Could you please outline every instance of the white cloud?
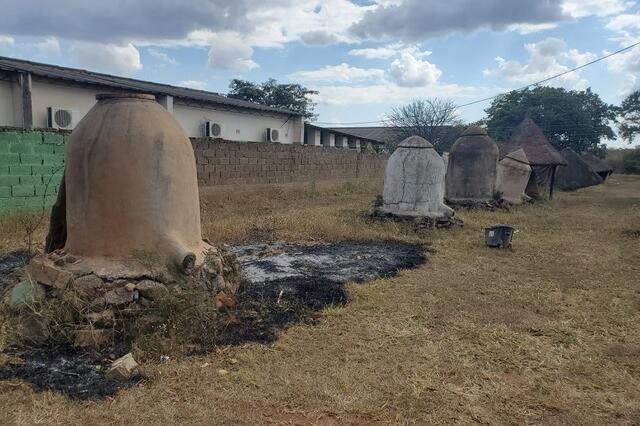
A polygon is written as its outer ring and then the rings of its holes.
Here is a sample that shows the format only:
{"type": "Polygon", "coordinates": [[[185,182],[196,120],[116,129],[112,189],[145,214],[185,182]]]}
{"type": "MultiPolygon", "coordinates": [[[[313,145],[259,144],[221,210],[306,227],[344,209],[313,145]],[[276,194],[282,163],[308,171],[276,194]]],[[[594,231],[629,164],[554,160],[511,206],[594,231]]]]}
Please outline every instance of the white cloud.
{"type": "Polygon", "coordinates": [[[75,42],[70,49],[71,56],[79,66],[108,73],[123,74],[130,74],[142,69],[139,52],[133,44],[121,45],[84,42],[75,42]]]}
{"type": "Polygon", "coordinates": [[[383,104],[409,101],[421,97],[439,97],[469,100],[495,93],[498,89],[492,89],[473,87],[467,87],[454,84],[445,84],[437,83],[421,87],[402,87],[390,81],[386,81],[376,84],[363,86],[343,85],[331,85],[318,87],[319,94],[314,97],[320,104],[335,106],[371,104],[383,104]]]}
{"type": "Polygon", "coordinates": [[[401,55],[404,52],[412,54],[415,58],[422,58],[431,55],[432,51],[422,51],[418,45],[414,45],[406,46],[402,43],[396,43],[374,48],[367,48],[353,49],[349,51],[349,55],[363,57],[367,59],[389,59],[393,57],[401,55]]]}
{"type": "Polygon", "coordinates": [[[231,34],[221,34],[216,36],[208,51],[208,66],[215,69],[219,69],[234,70],[244,72],[249,71],[260,66],[251,59],[254,50],[244,41],[231,34]]]}
{"type": "MultiPolygon", "coordinates": [[[[590,52],[581,52],[575,49],[569,49],[564,40],[556,38],[548,38],[537,43],[525,44],[525,49],[529,55],[528,61],[524,64],[516,60],[507,60],[500,57],[496,58],[497,64],[497,69],[483,71],[486,76],[493,76],[513,83],[528,84],[556,75],[596,59],[596,55],[590,52]]],[[[554,80],[553,84],[558,84],[574,88],[582,88],[586,83],[581,77],[580,72],[576,71],[554,80]]]]}
{"type": "Polygon", "coordinates": [[[349,0],[271,0],[263,3],[269,3],[268,7],[252,8],[247,15],[248,20],[254,25],[254,30],[246,34],[246,39],[252,47],[280,47],[287,43],[302,40],[305,36],[308,42],[318,41],[322,38],[322,44],[345,42],[351,42],[355,39],[348,33],[348,29],[351,24],[361,19],[366,11],[374,9],[376,5],[360,6],[349,0]]]}
{"type": "Polygon", "coordinates": [[[177,61],[176,60],[165,53],[157,49],[153,48],[148,48],[147,51],[151,56],[157,59],[161,62],[172,65],[176,65],[177,61]]]}
{"type": "Polygon", "coordinates": [[[319,30],[317,31],[311,31],[300,34],[300,38],[302,42],[308,45],[328,45],[336,43],[339,39],[335,34],[327,32],[328,31],[319,30]]]}
{"type": "Polygon", "coordinates": [[[205,90],[207,87],[207,82],[198,80],[186,80],[178,83],[177,82],[177,86],[185,87],[200,90],[205,90]]]}
{"type": "Polygon", "coordinates": [[[619,74],[623,83],[620,92],[617,94],[621,97],[625,96],[631,92],[640,89],[640,49],[636,48],[622,53],[607,59],[607,65],[609,70],[617,74],[619,74]]]}
{"type": "Polygon", "coordinates": [[[390,73],[394,78],[399,86],[408,87],[421,87],[436,83],[442,75],[442,71],[435,65],[429,62],[417,58],[409,52],[403,52],[398,59],[394,60],[390,66],[390,73]]]}
{"type": "Polygon", "coordinates": [[[629,30],[640,30],[640,13],[636,14],[622,14],[615,17],[609,21],[605,28],[611,31],[619,32],[629,30]]]}
{"type": "Polygon", "coordinates": [[[556,28],[559,25],[556,23],[545,23],[541,24],[518,24],[510,25],[508,28],[509,31],[514,31],[524,35],[531,34],[538,32],[546,31],[547,30],[556,28]]]}
{"type": "Polygon", "coordinates": [[[458,32],[471,32],[484,29],[504,30],[515,24],[528,24],[533,25],[559,22],[565,18],[558,1],[548,0],[488,0],[484,1],[462,0],[433,1],[415,0],[405,0],[400,3],[395,2],[381,5],[366,13],[361,20],[350,27],[351,32],[361,39],[399,39],[405,41],[422,40],[458,32]]]}
{"type": "Polygon", "coordinates": [[[0,35],[0,45],[13,45],[15,41],[16,40],[12,37],[5,35],[0,35]]]}
{"type": "Polygon", "coordinates": [[[289,74],[287,77],[292,80],[298,80],[308,82],[354,82],[366,80],[379,79],[384,78],[384,70],[372,68],[368,69],[352,67],[345,63],[337,65],[328,65],[320,69],[315,70],[299,71],[289,74]]]}
{"type": "Polygon", "coordinates": [[[562,10],[564,14],[576,18],[581,18],[593,15],[598,16],[609,16],[619,14],[635,4],[634,2],[625,0],[565,0],[562,4],[562,10]]]}
{"type": "MultiPolygon", "coordinates": [[[[617,95],[622,98],[631,92],[640,89],[640,47],[636,47],[626,51],[607,59],[607,66],[610,71],[618,75],[621,82],[620,89],[617,95]]],[[[613,17],[608,23],[605,28],[616,35],[612,39],[620,43],[620,47],[626,47],[637,42],[640,36],[640,13],[634,14],[623,14],[613,17]]],[[[604,51],[605,55],[611,52],[604,51]]]]}
{"type": "Polygon", "coordinates": [[[46,55],[51,54],[59,54],[61,49],[58,40],[54,37],[47,37],[44,41],[35,43],[35,47],[41,52],[46,55]]]}

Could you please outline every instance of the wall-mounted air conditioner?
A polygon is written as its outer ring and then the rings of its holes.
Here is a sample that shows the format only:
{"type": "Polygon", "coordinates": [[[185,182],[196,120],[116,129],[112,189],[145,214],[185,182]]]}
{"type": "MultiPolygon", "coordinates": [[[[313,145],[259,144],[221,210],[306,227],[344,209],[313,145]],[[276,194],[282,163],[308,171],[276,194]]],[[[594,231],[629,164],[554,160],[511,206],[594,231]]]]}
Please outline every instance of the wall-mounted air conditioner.
{"type": "Polygon", "coordinates": [[[204,130],[204,136],[207,137],[213,137],[211,138],[220,137],[221,135],[221,124],[210,121],[206,121],[205,123],[204,130]]]}
{"type": "Polygon", "coordinates": [[[55,107],[47,107],[47,127],[51,128],[62,129],[73,129],[76,125],[79,114],[75,111],[68,109],[59,107],[55,107]]]}
{"type": "Polygon", "coordinates": [[[278,142],[279,140],[279,133],[278,129],[268,128],[266,130],[266,141],[269,142],[278,142]]]}

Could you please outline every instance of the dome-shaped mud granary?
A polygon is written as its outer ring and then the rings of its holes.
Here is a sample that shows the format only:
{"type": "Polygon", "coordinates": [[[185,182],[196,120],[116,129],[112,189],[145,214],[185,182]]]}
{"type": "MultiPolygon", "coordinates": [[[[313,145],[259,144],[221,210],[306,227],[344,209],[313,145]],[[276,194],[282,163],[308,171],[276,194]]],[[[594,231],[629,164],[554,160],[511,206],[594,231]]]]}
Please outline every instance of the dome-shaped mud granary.
{"type": "Polygon", "coordinates": [[[446,197],[449,201],[459,203],[474,202],[487,202],[493,200],[496,189],[496,182],[499,151],[495,142],[489,137],[484,129],[475,126],[467,129],[453,145],[449,154],[449,162],[446,177],[446,197]]]}
{"type": "Polygon", "coordinates": [[[453,210],[444,204],[444,189],[445,165],[443,160],[428,141],[418,136],[413,136],[402,141],[387,162],[384,185],[383,198],[383,205],[377,210],[381,213],[404,217],[423,217],[437,220],[438,219],[451,218],[454,214],[453,210]]]}
{"type": "Polygon", "coordinates": [[[206,291],[216,302],[232,300],[241,282],[239,267],[234,256],[203,241],[201,235],[199,200],[195,157],[190,141],[179,124],[151,95],[126,93],[122,94],[97,95],[98,102],[80,122],[70,136],[65,158],[65,176],[52,213],[46,253],[33,258],[26,270],[31,279],[57,291],[47,293],[73,303],[78,313],[87,313],[76,320],[79,336],[96,331],[102,337],[95,342],[98,347],[111,339],[113,323],[100,330],[96,330],[90,316],[98,312],[108,318],[122,318],[130,323],[134,312],[144,315],[145,309],[161,303],[167,298],[186,287],[206,291]]]}
{"type": "Polygon", "coordinates": [[[196,165],[192,145],[181,126],[155,99],[153,95],[134,94],[98,95],[98,102],[81,121],[69,138],[65,173],[67,204],[67,239],[65,248],[68,252],[85,257],[129,257],[135,251],[151,251],[158,254],[161,260],[182,268],[184,263],[202,262],[207,246],[202,242],[196,165]]]}
{"type": "Polygon", "coordinates": [[[530,199],[525,193],[526,188],[530,178],[532,171],[531,167],[523,149],[519,149],[510,153],[498,163],[497,190],[505,201],[514,204],[519,204],[530,199]]]}

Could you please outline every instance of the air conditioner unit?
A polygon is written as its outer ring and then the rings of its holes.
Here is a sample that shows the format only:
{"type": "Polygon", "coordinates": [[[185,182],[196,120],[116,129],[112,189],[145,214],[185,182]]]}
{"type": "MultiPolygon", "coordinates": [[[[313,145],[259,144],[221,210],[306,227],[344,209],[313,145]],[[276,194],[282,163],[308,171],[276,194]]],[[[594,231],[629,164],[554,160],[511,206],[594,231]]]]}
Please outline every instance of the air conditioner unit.
{"type": "Polygon", "coordinates": [[[221,125],[217,123],[210,121],[206,121],[204,131],[205,129],[205,137],[213,137],[211,138],[220,137],[221,135],[221,125]]]}
{"type": "Polygon", "coordinates": [[[62,108],[58,107],[47,107],[47,125],[49,128],[64,129],[72,129],[75,127],[78,116],[78,113],[69,109],[62,108]]]}
{"type": "Polygon", "coordinates": [[[268,128],[266,130],[266,138],[267,142],[278,142],[279,140],[279,133],[278,129],[268,128]]]}

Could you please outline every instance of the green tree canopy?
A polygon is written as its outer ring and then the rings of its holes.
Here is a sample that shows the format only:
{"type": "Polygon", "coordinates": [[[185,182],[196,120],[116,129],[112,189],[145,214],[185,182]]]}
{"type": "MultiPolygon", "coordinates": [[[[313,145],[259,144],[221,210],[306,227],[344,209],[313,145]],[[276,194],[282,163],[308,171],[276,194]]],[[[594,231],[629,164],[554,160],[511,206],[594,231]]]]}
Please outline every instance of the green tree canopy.
{"type": "Polygon", "coordinates": [[[631,142],[636,135],[640,134],[640,91],[635,91],[624,100],[620,108],[619,129],[623,138],[630,142],[631,142]]]}
{"type": "Polygon", "coordinates": [[[584,91],[566,90],[562,88],[546,87],[535,88],[510,92],[495,99],[486,111],[487,117],[486,121],[488,133],[498,141],[507,141],[518,124],[527,117],[533,119],[542,129],[549,142],[559,149],[570,148],[577,152],[591,151],[597,153],[601,152],[605,147],[601,143],[602,139],[615,139],[615,134],[610,125],[616,117],[616,108],[602,101],[599,96],[589,89],[584,91]]]}
{"type": "Polygon", "coordinates": [[[298,84],[278,84],[275,79],[270,79],[260,84],[238,79],[233,79],[229,86],[230,90],[227,97],[244,100],[272,107],[288,109],[303,114],[306,119],[316,118],[314,112],[315,104],[309,96],[319,93],[298,84]]]}

